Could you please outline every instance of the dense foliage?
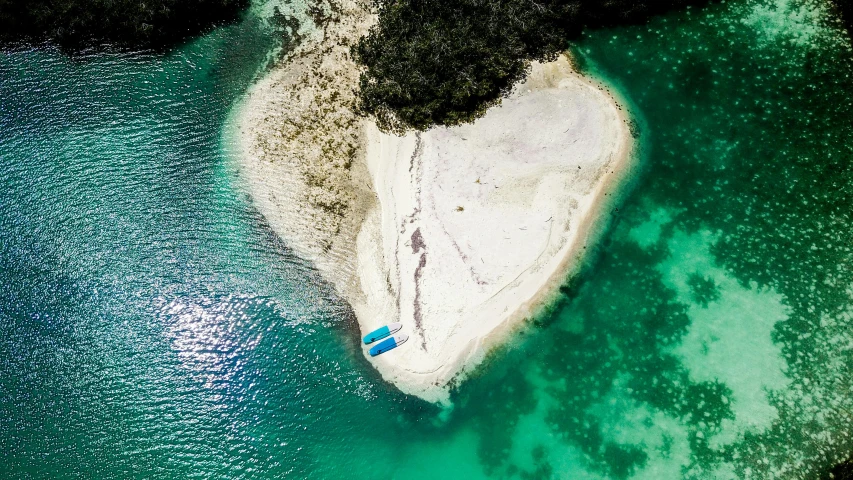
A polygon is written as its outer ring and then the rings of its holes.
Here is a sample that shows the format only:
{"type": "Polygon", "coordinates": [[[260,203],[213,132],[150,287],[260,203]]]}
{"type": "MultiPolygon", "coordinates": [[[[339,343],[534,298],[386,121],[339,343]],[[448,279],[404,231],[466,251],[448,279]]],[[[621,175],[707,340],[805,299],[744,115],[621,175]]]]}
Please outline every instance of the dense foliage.
{"type": "Polygon", "coordinates": [[[380,22],[352,48],[355,59],[366,68],[360,79],[359,105],[362,112],[375,116],[380,127],[390,131],[402,131],[410,128],[424,129],[434,125],[452,125],[476,119],[509,92],[514,84],[525,77],[530,60],[550,60],[567,47],[568,40],[579,35],[582,28],[605,26],[644,21],[652,15],[691,4],[707,3],[702,0],[503,0],[374,0],[380,22]]]}
{"type": "Polygon", "coordinates": [[[832,467],[828,472],[821,476],[821,480],[853,480],[853,459],[848,459],[832,467]]]}
{"type": "Polygon", "coordinates": [[[846,29],[853,35],[853,0],[835,0],[834,2],[839,9],[843,21],[846,29]]]}
{"type": "Polygon", "coordinates": [[[250,4],[248,0],[12,0],[0,0],[0,43],[35,43],[51,41],[70,51],[97,44],[106,43],[125,48],[166,48],[218,25],[235,20],[243,9],[250,4]]]}

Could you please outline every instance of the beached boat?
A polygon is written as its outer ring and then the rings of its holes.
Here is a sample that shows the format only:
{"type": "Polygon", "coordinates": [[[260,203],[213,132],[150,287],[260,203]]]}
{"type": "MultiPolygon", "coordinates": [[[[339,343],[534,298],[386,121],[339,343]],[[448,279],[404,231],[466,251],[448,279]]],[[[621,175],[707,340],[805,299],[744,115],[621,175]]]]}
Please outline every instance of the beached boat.
{"type": "Polygon", "coordinates": [[[395,348],[400,345],[404,343],[408,340],[408,335],[404,334],[395,335],[383,340],[373,347],[371,348],[369,352],[371,356],[376,356],[384,353],[395,348]]]}
{"type": "Polygon", "coordinates": [[[393,334],[398,331],[402,328],[402,323],[397,322],[387,325],[383,326],[367,334],[363,339],[365,344],[369,344],[393,334]]]}

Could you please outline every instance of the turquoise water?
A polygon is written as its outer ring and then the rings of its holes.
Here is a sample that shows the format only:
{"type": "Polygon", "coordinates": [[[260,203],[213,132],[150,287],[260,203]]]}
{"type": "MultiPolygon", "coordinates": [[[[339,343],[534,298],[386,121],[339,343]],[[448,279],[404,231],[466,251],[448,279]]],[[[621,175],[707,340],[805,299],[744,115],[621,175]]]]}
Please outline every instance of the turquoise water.
{"type": "Polygon", "coordinates": [[[0,467],[4,477],[99,478],[810,478],[853,449],[853,374],[852,170],[853,53],[821,3],[747,0],[669,15],[644,26],[593,32],[574,47],[586,69],[618,86],[640,123],[644,170],[583,277],[566,284],[561,298],[520,343],[495,354],[485,369],[454,393],[454,409],[445,411],[398,393],[380,381],[361,355],[352,314],[315,272],[276,239],[239,188],[221,133],[231,107],[276,45],[275,35],[252,18],[182,47],[168,56],[96,54],[72,61],[49,49],[8,52],[0,58],[0,223],[0,467]]]}

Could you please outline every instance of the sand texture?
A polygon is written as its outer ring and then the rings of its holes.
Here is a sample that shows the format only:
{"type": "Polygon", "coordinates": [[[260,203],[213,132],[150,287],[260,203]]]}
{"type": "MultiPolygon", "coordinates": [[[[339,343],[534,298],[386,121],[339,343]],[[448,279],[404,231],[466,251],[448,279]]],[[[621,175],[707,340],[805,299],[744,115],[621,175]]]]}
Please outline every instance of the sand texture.
{"type": "Polygon", "coordinates": [[[579,266],[588,244],[610,215],[612,195],[629,170],[632,141],[624,113],[606,90],[574,73],[565,57],[547,64],[535,64],[528,80],[475,124],[396,136],[380,133],[370,121],[356,117],[351,108],[359,70],[348,57],[348,47],[375,20],[355,3],[340,2],[336,7],[337,20],[328,24],[322,36],[307,45],[257,83],[237,110],[240,168],[252,198],[273,228],[298,254],[310,260],[352,306],[363,334],[385,324],[400,320],[410,338],[405,345],[370,360],[384,378],[405,392],[433,402],[449,402],[449,390],[484,359],[486,353],[509,337],[579,266]]]}

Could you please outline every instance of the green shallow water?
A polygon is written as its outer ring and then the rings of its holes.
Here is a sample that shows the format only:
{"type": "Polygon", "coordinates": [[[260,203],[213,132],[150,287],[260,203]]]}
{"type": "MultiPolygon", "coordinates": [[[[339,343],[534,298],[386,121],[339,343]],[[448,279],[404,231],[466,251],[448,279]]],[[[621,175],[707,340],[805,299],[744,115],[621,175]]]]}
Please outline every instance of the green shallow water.
{"type": "Polygon", "coordinates": [[[618,211],[586,274],[564,286],[561,297],[519,343],[495,354],[479,375],[454,392],[454,408],[446,412],[400,394],[381,382],[360,354],[352,314],[315,272],[272,234],[240,188],[221,135],[230,109],[276,44],[274,35],[251,18],[185,46],[168,56],[100,54],[72,61],[49,49],[14,51],[0,57],[0,447],[0,472],[7,478],[778,478],[809,478],[852,450],[853,388],[852,167],[853,56],[847,38],[835,29],[822,3],[747,0],[669,15],[644,26],[593,32],[574,47],[587,71],[618,86],[638,120],[643,156],[642,174],[618,211]]]}

